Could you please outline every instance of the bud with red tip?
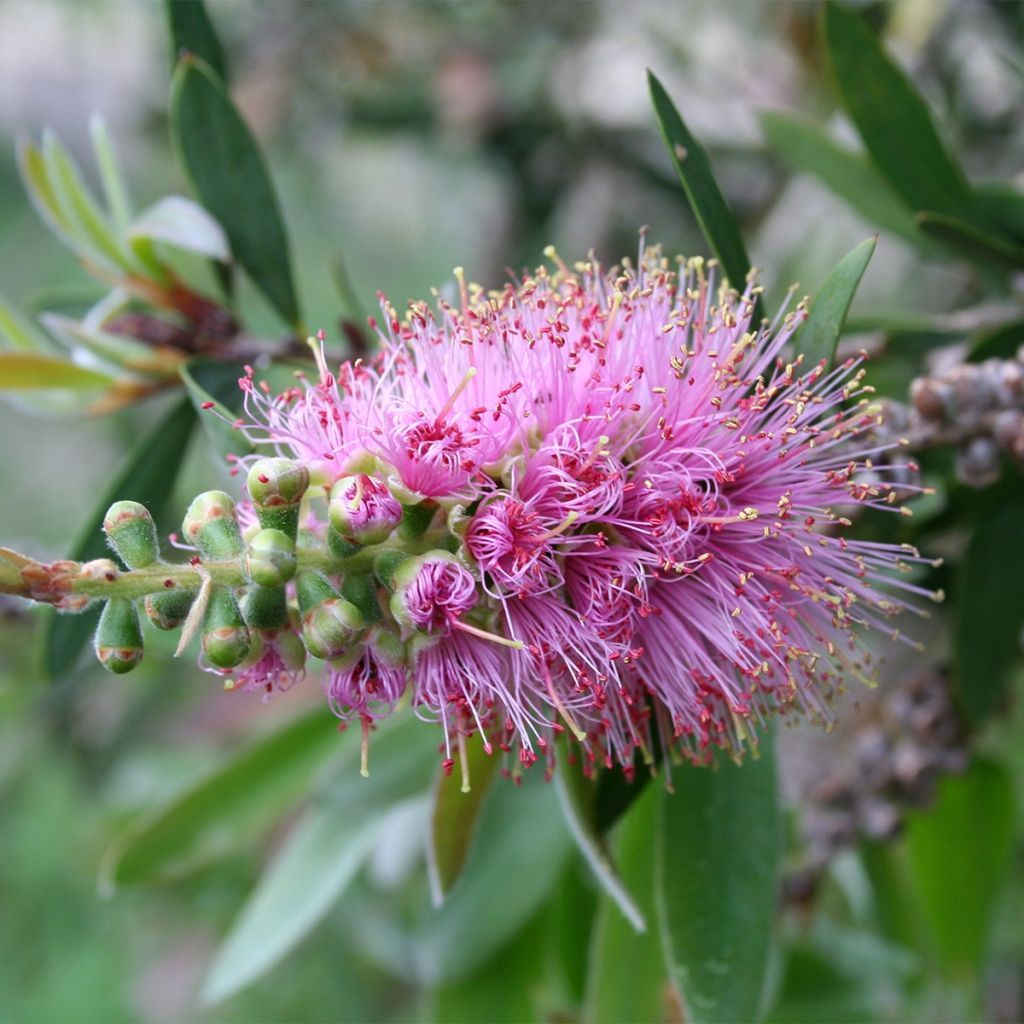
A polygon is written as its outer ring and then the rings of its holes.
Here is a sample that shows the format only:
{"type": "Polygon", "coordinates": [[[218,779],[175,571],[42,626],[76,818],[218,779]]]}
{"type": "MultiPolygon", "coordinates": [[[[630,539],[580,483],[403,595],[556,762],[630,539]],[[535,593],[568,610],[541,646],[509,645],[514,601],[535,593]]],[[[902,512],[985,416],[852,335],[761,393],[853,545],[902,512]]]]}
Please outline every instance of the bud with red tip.
{"type": "Polygon", "coordinates": [[[354,604],[340,596],[327,579],[321,573],[309,572],[299,576],[297,586],[304,641],[308,651],[316,657],[327,660],[339,657],[346,651],[364,628],[363,616],[354,604]]]}
{"type": "Polygon", "coordinates": [[[143,639],[138,616],[134,603],[126,598],[113,598],[107,601],[100,618],[95,638],[95,652],[102,665],[111,672],[121,674],[129,672],[141,662],[143,655],[143,639]]]}
{"type": "Polygon", "coordinates": [[[247,477],[247,487],[262,527],[280,530],[292,539],[297,536],[299,513],[302,499],[310,483],[309,473],[306,467],[297,461],[281,458],[263,458],[253,464],[247,477]]]}
{"type": "Polygon", "coordinates": [[[250,649],[250,635],[234,595],[230,589],[216,586],[212,591],[203,624],[202,646],[205,657],[216,668],[225,669],[234,668],[246,659],[250,649]]]}
{"type": "Polygon", "coordinates": [[[104,518],[103,527],[109,543],[129,569],[143,568],[159,560],[159,549],[156,528],[151,515],[144,505],[133,501],[116,501],[108,510],[104,518]]]}
{"type": "Polygon", "coordinates": [[[196,497],[187,510],[182,527],[185,538],[198,548],[204,560],[225,561],[239,557],[243,552],[244,546],[235,514],[234,500],[224,491],[207,491],[196,497]]]}
{"type": "Polygon", "coordinates": [[[252,581],[262,587],[269,588],[282,586],[294,576],[296,568],[295,541],[279,529],[261,529],[249,542],[246,563],[247,574],[252,581]]]}

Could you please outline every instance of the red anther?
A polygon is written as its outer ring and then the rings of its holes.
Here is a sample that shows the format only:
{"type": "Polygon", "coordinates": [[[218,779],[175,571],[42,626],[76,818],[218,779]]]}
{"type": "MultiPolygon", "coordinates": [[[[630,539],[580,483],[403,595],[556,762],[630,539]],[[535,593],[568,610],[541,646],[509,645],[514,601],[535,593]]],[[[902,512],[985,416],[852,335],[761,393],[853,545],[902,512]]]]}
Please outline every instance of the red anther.
{"type": "Polygon", "coordinates": [[[264,474],[258,474],[257,477],[260,482],[265,484],[268,483],[270,478],[264,474]]]}
{"type": "Polygon", "coordinates": [[[442,761],[442,768],[445,776],[449,777],[451,774],[455,764],[454,759],[449,758],[442,761]]]}
{"type": "Polygon", "coordinates": [[[323,329],[318,329],[316,337],[320,342],[324,342],[327,338],[323,329]]]}
{"type": "Polygon", "coordinates": [[[104,578],[109,582],[114,582],[116,578],[115,574],[108,572],[104,574],[104,578]]]}
{"type": "Polygon", "coordinates": [[[176,585],[174,579],[168,578],[164,580],[163,584],[165,588],[172,588],[176,585]]]}
{"type": "Polygon", "coordinates": [[[208,410],[214,408],[215,403],[211,401],[201,403],[201,408],[204,410],[208,410]]]}
{"type": "Polygon", "coordinates": [[[197,556],[192,556],[190,559],[190,565],[197,566],[201,564],[201,559],[197,556]]]}

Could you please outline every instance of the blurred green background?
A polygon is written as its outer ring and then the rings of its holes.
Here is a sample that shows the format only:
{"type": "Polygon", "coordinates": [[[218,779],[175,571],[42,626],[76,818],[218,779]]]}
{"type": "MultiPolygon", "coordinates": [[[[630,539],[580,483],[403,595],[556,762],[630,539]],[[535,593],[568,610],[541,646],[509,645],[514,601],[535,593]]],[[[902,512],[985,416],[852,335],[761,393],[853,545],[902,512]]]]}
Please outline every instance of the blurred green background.
{"type": "MultiPolygon", "coordinates": [[[[208,5],[230,57],[233,95],[266,150],[284,210],[306,322],[337,338],[340,309],[329,266],[340,253],[366,310],[380,288],[398,305],[448,281],[454,265],[488,286],[539,260],[549,242],[569,261],[593,248],[607,264],[635,251],[641,224],[670,252],[694,253],[704,248],[650,114],[644,71],[654,69],[708,150],[775,306],[793,281],[812,294],[836,259],[876,229],[764,143],[758,114],[765,109],[798,109],[853,139],[827,87],[811,3],[701,2],[252,2],[238,0],[208,5]]],[[[575,856],[550,881],[557,896],[478,973],[479,985],[439,987],[392,934],[423,890],[420,852],[395,824],[394,840],[341,904],[285,961],[243,993],[210,1010],[195,999],[208,962],[281,835],[275,832],[174,883],[99,895],[96,881],[103,852],[124,823],[194,781],[253,734],[276,726],[319,699],[314,682],[269,704],[221,695],[215,681],[153,643],[139,672],[113,679],[91,664],[55,684],[40,679],[33,658],[39,615],[11,602],[0,605],[0,1019],[14,1021],[461,1020],[519,1019],[516,1000],[541,990],[547,1019],[578,1019],[594,885],[575,856]]],[[[8,0],[0,8],[0,290],[29,312],[51,307],[57,294],[89,296],[90,279],[39,222],[17,177],[14,138],[52,126],[91,173],[87,126],[93,110],[105,115],[140,204],[186,190],[168,141],[169,43],[161,4],[8,0]]],[[[975,882],[985,951],[983,967],[944,960],[899,915],[905,840],[839,856],[813,905],[791,900],[782,928],[772,1020],[1018,1020],[1024,1011],[1024,906],[1018,821],[1015,851],[975,882]],[[896,889],[878,903],[890,875],[896,889]]],[[[1013,178],[1023,164],[1024,124],[1020,3],[909,1],[868,7],[888,19],[888,38],[931,103],[969,174],[1013,178]]],[[[132,438],[169,405],[162,399],[99,420],[31,418],[15,405],[0,404],[0,539],[42,559],[61,557],[132,438]]],[[[916,249],[884,231],[854,306],[854,317],[882,307],[941,313],[977,302],[985,286],[966,263],[923,259],[916,249]]],[[[783,738],[784,790],[797,809],[824,764],[862,771],[856,746],[878,714],[871,699],[853,696],[838,733],[826,736],[788,729],[783,738]]],[[[873,378],[881,390],[901,397],[921,367],[920,349],[890,345],[874,330],[850,341],[881,349],[873,378]]],[[[1020,722],[996,721],[979,741],[1021,794],[1020,722]]],[[[222,469],[197,443],[176,486],[175,508],[203,487],[223,485],[222,469]]],[[[282,330],[257,295],[243,293],[249,327],[272,338],[282,330]]],[[[925,666],[945,661],[948,623],[933,621],[925,666]]],[[[956,835],[949,856],[970,861],[972,835],[956,835]]],[[[886,679],[905,679],[911,667],[894,655],[886,679]]],[[[969,775],[966,801],[993,789],[969,775]]],[[[965,538],[954,530],[946,542],[955,555],[965,538]]]]}

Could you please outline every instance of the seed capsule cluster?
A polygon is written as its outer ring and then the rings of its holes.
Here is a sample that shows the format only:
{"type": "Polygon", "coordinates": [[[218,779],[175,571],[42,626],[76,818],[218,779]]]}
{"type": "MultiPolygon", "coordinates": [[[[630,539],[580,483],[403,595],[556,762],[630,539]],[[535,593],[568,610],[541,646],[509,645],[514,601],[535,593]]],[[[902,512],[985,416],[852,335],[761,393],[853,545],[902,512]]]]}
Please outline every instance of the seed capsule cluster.
{"type": "Polygon", "coordinates": [[[954,445],[956,449],[956,469],[959,479],[969,486],[984,487],[999,478],[1001,457],[1008,456],[1024,468],[1024,349],[1023,345],[1012,359],[991,359],[978,363],[961,363],[944,372],[916,379],[911,388],[911,407],[907,412],[909,436],[920,446],[954,445]]]}
{"type": "Polygon", "coordinates": [[[905,676],[890,687],[871,716],[851,737],[852,757],[844,770],[827,774],[801,800],[804,862],[790,880],[791,896],[810,891],[830,861],[839,853],[863,839],[882,841],[893,838],[900,832],[907,809],[926,807],[934,800],[936,785],[943,775],[964,772],[968,761],[965,731],[954,706],[945,675],[931,670],[905,676]]]}

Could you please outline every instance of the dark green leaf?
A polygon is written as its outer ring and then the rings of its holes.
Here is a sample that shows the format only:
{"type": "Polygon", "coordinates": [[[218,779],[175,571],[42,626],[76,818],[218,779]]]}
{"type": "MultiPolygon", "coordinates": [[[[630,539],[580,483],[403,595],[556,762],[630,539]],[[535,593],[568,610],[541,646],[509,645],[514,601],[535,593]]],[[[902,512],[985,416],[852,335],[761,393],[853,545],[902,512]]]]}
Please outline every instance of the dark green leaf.
{"type": "Polygon", "coordinates": [[[238,383],[240,375],[238,365],[207,359],[192,359],[182,365],[179,372],[195,408],[201,424],[208,438],[218,453],[224,457],[230,455],[245,456],[254,450],[252,445],[241,432],[231,426],[237,416],[242,393],[238,383]],[[203,408],[209,401],[214,403],[212,408],[203,408]]]}
{"type": "Polygon", "coordinates": [[[844,200],[864,219],[919,246],[928,247],[928,242],[922,235],[906,205],[863,155],[838,144],[825,129],[800,116],[776,111],[765,111],[760,117],[762,130],[769,145],[779,158],[796,170],[814,175],[831,191],[844,200]]]}
{"type": "Polygon", "coordinates": [[[244,906],[215,957],[203,989],[203,1000],[209,1004],[220,1002],[260,977],[300,942],[326,915],[369,855],[395,805],[419,794],[429,763],[436,758],[436,736],[409,713],[382,726],[371,745],[369,778],[364,778],[358,773],[358,752],[350,743],[331,785],[296,826],[244,906]]]}
{"type": "Polygon", "coordinates": [[[958,218],[934,212],[927,211],[917,214],[916,219],[922,231],[927,235],[955,250],[961,255],[971,260],[991,264],[998,267],[1014,269],[1024,266],[1024,248],[1014,243],[958,218]]]}
{"type": "Polygon", "coordinates": [[[1012,787],[1004,769],[993,761],[977,760],[965,777],[946,777],[941,783],[938,800],[932,810],[914,813],[909,817],[906,842],[911,871],[941,958],[948,967],[977,968],[986,950],[992,914],[1009,868],[1013,848],[1014,814],[1012,787]]]}
{"type": "Polygon", "coordinates": [[[1024,602],[1021,589],[1024,578],[1024,544],[1020,541],[1024,522],[1024,501],[996,504],[977,522],[963,561],[957,588],[954,664],[955,693],[972,722],[978,723],[999,709],[1006,697],[1008,683],[1013,666],[1020,658],[1020,632],[1024,624],[1024,602]]]}
{"type": "Polygon", "coordinates": [[[464,772],[440,773],[434,790],[428,858],[431,885],[435,904],[439,906],[460,877],[469,853],[483,805],[499,764],[499,755],[485,753],[483,742],[476,736],[466,742],[464,756],[468,759],[464,772]]]}
{"type": "Polygon", "coordinates": [[[654,870],[655,822],[659,794],[656,786],[648,786],[623,821],[615,846],[621,877],[635,897],[642,913],[652,924],[645,933],[639,933],[610,898],[602,899],[592,937],[584,1019],[593,1024],[618,1024],[629,1021],[642,1022],[658,1021],[663,1018],[667,979],[654,910],[654,870]]]}
{"type": "Polygon", "coordinates": [[[157,882],[175,878],[237,849],[260,829],[269,826],[291,803],[305,792],[320,766],[340,749],[335,721],[321,707],[288,723],[229,758],[218,769],[127,830],[108,850],[102,867],[101,888],[108,891],[118,887],[157,882]]]}
{"type": "Polygon", "coordinates": [[[204,62],[193,56],[180,60],[172,81],[171,120],[176,149],[197,196],[226,231],[233,255],[267,299],[298,334],[302,332],[284,225],[265,160],[256,142],[218,78],[204,62]]]}
{"type": "Polygon", "coordinates": [[[707,242],[718,259],[732,286],[742,291],[751,267],[738,225],[715,180],[707,154],[699,142],[690,132],[668,94],[654,74],[648,70],[648,83],[656,118],[690,205],[707,242]]]}
{"type": "Polygon", "coordinates": [[[974,188],[974,201],[984,223],[1019,243],[1024,244],[1024,194],[1008,182],[996,181],[977,184],[974,188]]]}
{"type": "Polygon", "coordinates": [[[1012,358],[1024,342],[1024,320],[1018,319],[991,329],[978,332],[970,340],[970,346],[967,358],[967,362],[979,362],[991,358],[1012,358]]]}
{"type": "Polygon", "coordinates": [[[506,781],[491,788],[460,883],[437,912],[428,917],[416,958],[425,984],[432,985],[466,976],[483,964],[525,924],[545,901],[558,880],[572,848],[572,840],[562,818],[558,796],[539,771],[525,772],[521,788],[506,781]]]}
{"type": "Polygon", "coordinates": [[[910,80],[888,55],[877,37],[859,12],[831,0],[824,6],[823,23],[825,46],[841,102],[855,124],[875,165],[912,211],[931,210],[951,216],[970,219],[973,203],[969,186],[960,167],[939,136],[927,104],[910,80]]]}
{"type": "Polygon", "coordinates": [[[566,757],[556,773],[555,779],[564,814],[577,845],[604,891],[613,899],[636,931],[644,931],[649,923],[632,894],[622,880],[597,822],[597,801],[600,776],[587,778],[577,765],[570,764],[566,757]]]}
{"type": "Polygon", "coordinates": [[[229,75],[224,48],[210,20],[203,0],[165,0],[171,46],[171,67],[173,71],[183,53],[194,54],[210,66],[222,82],[228,83],[229,75]]]}
{"type": "Polygon", "coordinates": [[[830,273],[812,301],[808,317],[798,330],[794,341],[795,351],[805,356],[805,370],[823,360],[831,367],[851,302],[876,246],[877,237],[872,237],[861,243],[840,260],[830,273]]]}
{"type": "MultiPolygon", "coordinates": [[[[159,525],[167,527],[166,514],[173,484],[185,456],[195,419],[191,403],[186,398],[175,405],[168,414],[133,445],[116,474],[101,492],[68,555],[72,559],[84,561],[110,556],[102,529],[103,518],[110,505],[117,499],[135,500],[146,505],[159,525]]],[[[51,611],[40,632],[42,670],[50,679],[63,676],[74,668],[83,647],[91,637],[96,616],[95,610],[76,615],[56,615],[51,611]]]]}
{"type": "Polygon", "coordinates": [[[757,1020],[760,1016],[777,902],[778,870],[782,833],[777,801],[774,747],[769,734],[762,738],[760,758],[738,765],[720,756],[714,769],[688,766],[672,775],[676,793],[661,792],[656,840],[656,900],[668,970],[685,1007],[685,1019],[693,1024],[757,1020]]]}

